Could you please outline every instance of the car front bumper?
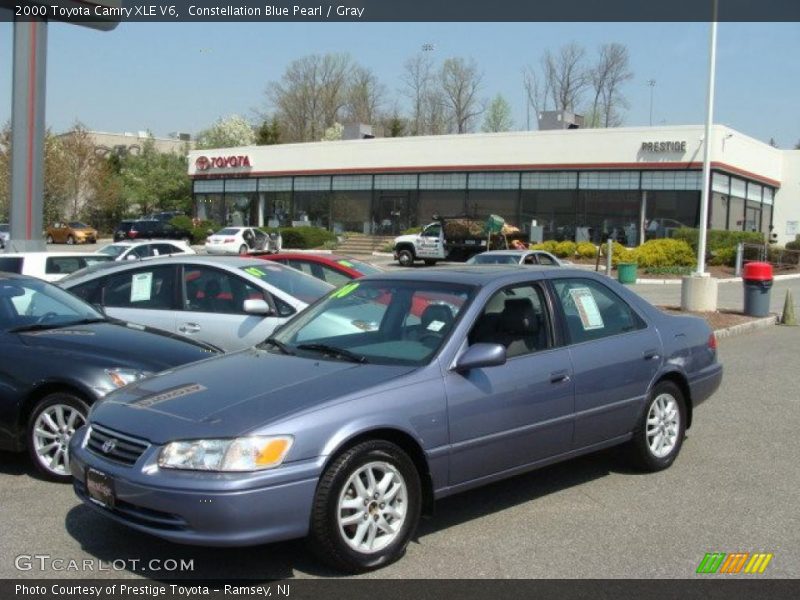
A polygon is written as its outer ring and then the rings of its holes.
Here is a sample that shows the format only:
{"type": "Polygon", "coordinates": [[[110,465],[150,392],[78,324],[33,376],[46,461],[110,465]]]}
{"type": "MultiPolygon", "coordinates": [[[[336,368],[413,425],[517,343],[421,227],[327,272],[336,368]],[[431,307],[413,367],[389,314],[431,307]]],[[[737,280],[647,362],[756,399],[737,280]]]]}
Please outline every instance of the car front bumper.
{"type": "Polygon", "coordinates": [[[273,470],[254,473],[211,473],[158,468],[156,461],[159,448],[150,447],[132,467],[97,456],[82,445],[86,428],[74,436],[70,448],[70,465],[75,493],[86,505],[112,519],[132,528],[173,542],[209,546],[247,546],[307,536],[312,505],[323,460],[291,463],[273,470]],[[86,486],[86,471],[91,468],[111,478],[114,490],[114,503],[112,507],[100,505],[89,497],[86,486]]]}

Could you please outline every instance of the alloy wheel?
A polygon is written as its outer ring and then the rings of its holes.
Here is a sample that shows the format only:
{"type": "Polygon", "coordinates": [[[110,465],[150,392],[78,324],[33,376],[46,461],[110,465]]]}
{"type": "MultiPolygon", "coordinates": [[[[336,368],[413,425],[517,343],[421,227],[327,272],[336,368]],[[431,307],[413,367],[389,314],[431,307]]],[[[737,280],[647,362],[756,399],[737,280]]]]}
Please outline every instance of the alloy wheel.
{"type": "Polygon", "coordinates": [[[655,457],[662,458],[670,454],[676,446],[680,429],[680,412],[675,398],[671,394],[663,393],[657,396],[651,404],[646,423],[646,430],[645,434],[650,451],[655,457]]]}
{"type": "Polygon", "coordinates": [[[85,423],[85,416],[76,408],[66,404],[53,404],[42,411],[33,424],[33,441],[36,458],[44,468],[55,475],[69,475],[69,442],[74,432],[85,423]]]}

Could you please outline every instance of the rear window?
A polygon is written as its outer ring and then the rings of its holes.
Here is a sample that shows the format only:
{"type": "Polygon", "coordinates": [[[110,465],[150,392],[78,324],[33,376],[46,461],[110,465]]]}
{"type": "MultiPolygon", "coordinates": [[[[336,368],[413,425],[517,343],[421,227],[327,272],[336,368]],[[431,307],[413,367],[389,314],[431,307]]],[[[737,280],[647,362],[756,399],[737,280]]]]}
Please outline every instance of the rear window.
{"type": "Polygon", "coordinates": [[[74,229],[84,229],[89,227],[89,226],[81,222],[71,222],[70,221],[69,226],[74,229]]]}
{"type": "Polygon", "coordinates": [[[341,259],[337,261],[340,265],[358,270],[363,275],[377,274],[382,273],[382,270],[368,263],[354,259],[341,259]]]}
{"type": "Polygon", "coordinates": [[[239,267],[242,271],[271,285],[285,293],[306,303],[310,304],[334,289],[331,285],[294,269],[270,263],[239,267]]]}
{"type": "Polygon", "coordinates": [[[4,257],[0,254],[0,271],[6,272],[17,273],[21,273],[23,260],[21,257],[4,257]]]}
{"type": "Polygon", "coordinates": [[[217,232],[215,235],[236,235],[239,231],[238,229],[234,228],[226,228],[217,232]]]}
{"type": "Polygon", "coordinates": [[[101,262],[113,261],[113,257],[105,255],[88,255],[86,256],[54,257],[48,257],[45,263],[45,272],[48,274],[71,274],[82,268],[101,262]]]}

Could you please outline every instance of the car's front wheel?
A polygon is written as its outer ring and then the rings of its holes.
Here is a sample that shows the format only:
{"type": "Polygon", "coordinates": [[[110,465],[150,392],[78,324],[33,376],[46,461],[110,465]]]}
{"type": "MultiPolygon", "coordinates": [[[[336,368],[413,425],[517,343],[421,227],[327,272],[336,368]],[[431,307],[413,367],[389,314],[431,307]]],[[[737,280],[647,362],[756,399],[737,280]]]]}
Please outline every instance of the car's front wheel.
{"type": "Polygon", "coordinates": [[[312,516],[310,541],[313,549],[320,558],[335,568],[350,572],[361,572],[385,566],[402,556],[417,527],[421,508],[421,487],[419,474],[413,462],[404,451],[394,444],[380,440],[371,440],[350,448],[337,458],[324,472],[317,489],[312,516]]]}
{"type": "Polygon", "coordinates": [[[75,240],[73,236],[71,235],[69,235],[66,240],[66,243],[69,245],[73,245],[75,242],[75,240]]]}
{"type": "Polygon", "coordinates": [[[52,244],[54,243],[54,239],[53,236],[48,234],[46,238],[46,243],[48,244],[52,244]]]}
{"type": "Polygon", "coordinates": [[[68,445],[72,436],[78,428],[85,424],[89,406],[76,395],[65,392],[57,392],[45,396],[35,407],[29,419],[27,435],[28,450],[36,468],[45,478],[55,481],[68,482],[70,478],[68,445]]]}
{"type": "Polygon", "coordinates": [[[668,468],[674,461],[680,451],[684,439],[686,423],[686,407],[684,395],[679,387],[671,381],[660,381],[654,388],[649,398],[647,406],[632,441],[632,455],[638,466],[648,471],[658,471],[668,468]]]}
{"type": "Polygon", "coordinates": [[[412,251],[408,249],[402,249],[397,252],[397,260],[400,266],[409,267],[413,265],[414,261],[414,255],[412,251]]]}

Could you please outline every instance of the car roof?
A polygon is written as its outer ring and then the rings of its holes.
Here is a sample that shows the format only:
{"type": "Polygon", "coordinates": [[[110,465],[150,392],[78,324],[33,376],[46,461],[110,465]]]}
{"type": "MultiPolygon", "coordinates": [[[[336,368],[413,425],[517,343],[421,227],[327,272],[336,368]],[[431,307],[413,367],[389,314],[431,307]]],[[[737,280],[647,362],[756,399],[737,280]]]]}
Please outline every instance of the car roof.
{"type": "Polygon", "coordinates": [[[554,276],[565,276],[594,277],[594,273],[583,269],[567,268],[555,269],[549,266],[529,265],[524,266],[516,265],[469,266],[465,265],[457,267],[397,270],[367,276],[362,280],[392,280],[405,281],[412,280],[432,282],[457,283],[482,286],[501,280],[506,280],[510,282],[540,278],[550,278],[554,276]]]}
{"type": "Polygon", "coordinates": [[[96,256],[96,253],[83,252],[57,251],[30,251],[28,252],[0,253],[0,257],[10,257],[14,258],[37,257],[41,256],[61,258],[65,257],[96,256]]]}
{"type": "Polygon", "coordinates": [[[527,250],[494,250],[483,252],[475,256],[490,255],[500,255],[519,256],[535,252],[535,250],[525,249],[527,250]]]}
{"type": "MultiPolygon", "coordinates": [[[[165,256],[146,261],[112,261],[95,264],[79,271],[69,276],[69,282],[90,278],[96,275],[111,273],[142,267],[142,265],[183,264],[195,265],[224,266],[235,268],[251,266],[262,266],[264,262],[257,258],[234,256],[214,256],[191,254],[165,256]]],[[[282,268],[288,268],[281,265],[276,265],[282,268]]]]}

